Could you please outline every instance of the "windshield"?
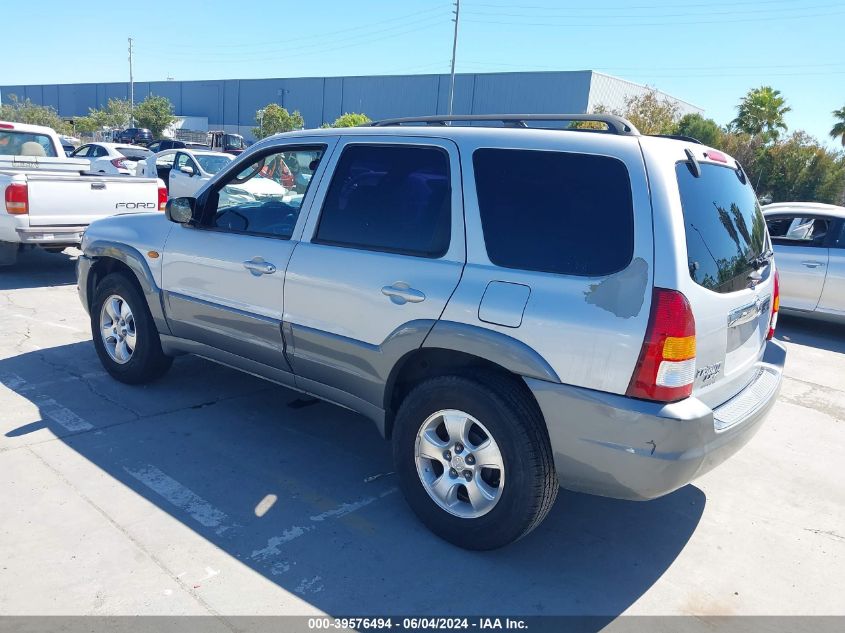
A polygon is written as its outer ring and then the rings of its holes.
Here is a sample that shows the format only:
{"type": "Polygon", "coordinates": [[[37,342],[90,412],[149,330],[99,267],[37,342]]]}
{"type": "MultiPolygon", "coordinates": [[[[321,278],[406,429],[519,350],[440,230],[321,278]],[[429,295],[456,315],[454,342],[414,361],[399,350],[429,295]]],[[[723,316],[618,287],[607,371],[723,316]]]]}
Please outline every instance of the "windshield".
{"type": "Polygon", "coordinates": [[[752,187],[740,179],[739,172],[731,168],[709,164],[701,164],[701,177],[695,177],[686,162],[681,162],[676,167],[685,224],[688,262],[691,277],[700,285],[719,293],[734,292],[748,287],[748,275],[760,266],[754,262],[764,251],[767,243],[765,222],[752,187]]]}
{"type": "Polygon", "coordinates": [[[8,130],[0,130],[0,155],[15,155],[57,157],[56,150],[51,139],[48,135],[8,130]]]}
{"type": "Polygon", "coordinates": [[[224,137],[224,147],[227,149],[244,149],[245,147],[244,141],[242,137],[238,135],[230,134],[226,134],[224,137]]]}
{"type": "Polygon", "coordinates": [[[216,174],[228,165],[232,159],[227,157],[211,155],[196,154],[195,157],[197,161],[200,165],[203,171],[209,174],[216,174]]]}
{"type": "Polygon", "coordinates": [[[132,160],[144,160],[154,153],[145,148],[135,147],[118,147],[115,149],[125,157],[132,160]]]}

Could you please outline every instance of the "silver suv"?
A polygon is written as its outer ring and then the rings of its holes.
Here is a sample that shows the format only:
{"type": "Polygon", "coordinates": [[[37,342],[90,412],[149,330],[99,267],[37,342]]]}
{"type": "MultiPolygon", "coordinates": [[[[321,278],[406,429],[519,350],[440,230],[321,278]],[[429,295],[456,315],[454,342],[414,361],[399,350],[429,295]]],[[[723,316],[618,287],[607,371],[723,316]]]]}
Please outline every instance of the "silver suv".
{"type": "Polygon", "coordinates": [[[626,120],[610,116],[506,116],[400,118],[354,129],[307,130],[278,135],[255,144],[191,198],[170,199],[165,215],[127,215],[96,221],[85,234],[78,272],[80,297],[90,313],[94,345],[106,370],[119,381],[142,384],[162,376],[177,354],[192,353],[352,409],[373,420],[384,437],[392,440],[396,470],[407,501],[423,522],[442,537],[464,548],[495,549],[522,537],[539,524],[552,507],[559,487],[626,499],[649,499],[670,493],[720,463],[750,439],[774,403],[780,386],[786,350],[772,339],[778,308],[778,282],[766,225],[745,172],[735,160],[692,139],[644,137],[626,120]],[[570,127],[585,120],[601,130],[570,127]]]}

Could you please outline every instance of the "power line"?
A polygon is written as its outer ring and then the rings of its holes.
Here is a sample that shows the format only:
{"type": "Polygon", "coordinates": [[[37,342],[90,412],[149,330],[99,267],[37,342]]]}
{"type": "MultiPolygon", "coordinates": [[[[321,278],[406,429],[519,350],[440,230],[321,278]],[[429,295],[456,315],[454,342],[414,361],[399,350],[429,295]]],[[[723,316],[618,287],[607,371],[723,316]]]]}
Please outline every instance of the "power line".
{"type": "MultiPolygon", "coordinates": [[[[665,4],[651,5],[629,5],[603,6],[588,5],[582,6],[570,6],[562,7],[558,5],[521,5],[517,8],[527,9],[556,10],[567,12],[572,11],[612,11],[623,10],[656,9],[662,10],[667,8],[665,4]]],[[[699,3],[685,3],[683,7],[697,7],[716,8],[725,6],[748,5],[793,4],[795,0],[737,0],[736,2],[718,3],[707,2],[699,3]]],[[[505,4],[479,3],[472,2],[471,6],[509,9],[514,8],[512,3],[505,4]]]]}
{"type": "MultiPolygon", "coordinates": [[[[840,2],[817,5],[784,7],[756,11],[750,8],[742,9],[732,9],[725,11],[706,10],[701,12],[664,13],[659,15],[625,14],[614,14],[610,16],[600,15],[584,15],[572,16],[577,19],[604,18],[620,19],[655,18],[690,17],[720,15],[731,16],[729,15],[749,16],[754,13],[793,12],[803,12],[809,10],[813,10],[833,8],[840,8],[844,5],[840,2]]],[[[487,10],[474,10],[470,8],[466,11],[472,15],[480,15],[494,17],[520,17],[543,18],[548,17],[556,19],[567,19],[571,16],[545,14],[540,14],[533,12],[512,12],[504,13],[487,10]]]]}
{"type": "Polygon", "coordinates": [[[526,22],[467,19],[464,21],[476,24],[494,24],[512,27],[519,26],[566,28],[586,28],[594,27],[599,28],[622,27],[629,29],[633,27],[664,26],[718,24],[723,25],[735,23],[787,20],[796,20],[808,18],[823,17],[843,15],[845,11],[841,10],[826,13],[778,16],[710,20],[654,22],[650,23],[625,21],[616,23],[612,22],[592,23],[558,22],[548,22],[534,23],[526,22]]]}

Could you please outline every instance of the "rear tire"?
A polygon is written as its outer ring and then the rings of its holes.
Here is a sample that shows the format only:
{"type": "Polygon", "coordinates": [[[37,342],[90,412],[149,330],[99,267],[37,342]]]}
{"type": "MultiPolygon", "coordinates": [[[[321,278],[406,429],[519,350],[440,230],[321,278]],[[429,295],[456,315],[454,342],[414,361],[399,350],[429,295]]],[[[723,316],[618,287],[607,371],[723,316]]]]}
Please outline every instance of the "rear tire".
{"type": "Polygon", "coordinates": [[[462,548],[476,550],[495,549],[520,539],[534,529],[548,514],[557,496],[558,486],[548,434],[540,410],[525,389],[509,377],[488,373],[471,377],[454,375],[431,378],[416,386],[402,403],[395,421],[393,444],[395,466],[403,492],[410,506],[425,525],[440,537],[462,548]],[[482,463],[494,464],[494,468],[481,468],[482,463]]]}
{"type": "Polygon", "coordinates": [[[19,248],[19,244],[11,242],[0,241],[0,266],[10,266],[16,264],[19,248]]]}
{"type": "Polygon", "coordinates": [[[106,371],[117,380],[129,384],[141,384],[151,382],[162,376],[170,368],[173,359],[163,353],[159,335],[146,302],[134,281],[123,272],[108,274],[96,287],[91,308],[91,324],[92,336],[97,354],[106,371]]]}

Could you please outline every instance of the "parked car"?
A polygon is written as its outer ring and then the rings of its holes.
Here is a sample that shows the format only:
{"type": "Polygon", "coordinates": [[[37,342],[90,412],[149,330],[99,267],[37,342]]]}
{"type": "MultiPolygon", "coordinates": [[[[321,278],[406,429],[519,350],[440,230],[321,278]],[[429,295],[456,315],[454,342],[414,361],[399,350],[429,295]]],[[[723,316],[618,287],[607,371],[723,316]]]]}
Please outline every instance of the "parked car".
{"type": "Polygon", "coordinates": [[[64,152],[65,156],[69,156],[76,148],[79,144],[79,140],[69,137],[60,134],[59,138],[62,148],[64,152]]]}
{"type": "Polygon", "coordinates": [[[238,134],[221,131],[210,131],[208,134],[208,144],[213,151],[218,151],[228,153],[233,155],[237,155],[241,153],[246,149],[246,145],[242,136],[238,134]]]}
{"type": "Polygon", "coordinates": [[[296,131],[261,140],[221,171],[193,197],[171,198],[164,216],[128,216],[98,221],[86,232],[79,267],[79,294],[90,315],[95,350],[108,373],[127,384],[145,383],[164,375],[176,354],[194,353],[344,406],[369,417],[391,442],[399,484],[413,510],[438,536],[472,550],[500,547],[527,534],[547,516],[560,486],[625,499],[653,499],[677,489],[734,454],[759,428],[778,395],[786,351],[773,337],[778,298],[776,265],[769,253],[766,226],[747,175],[732,158],[698,143],[639,135],[632,123],[610,115],[500,117],[497,128],[484,126],[493,116],[437,117],[379,122],[369,127],[296,131]],[[223,194],[261,176],[262,169],[277,156],[296,157],[307,151],[312,177],[304,195],[288,201],[276,195],[240,202],[223,194]],[[538,119],[595,120],[607,128],[604,133],[518,127],[538,119]],[[456,118],[477,122],[474,126],[442,126],[456,118]]]}
{"type": "Polygon", "coordinates": [[[179,149],[183,148],[188,149],[204,149],[209,150],[211,149],[209,145],[200,143],[171,139],[160,139],[147,145],[147,148],[151,151],[155,153],[170,149],[179,149]]]}
{"type": "Polygon", "coordinates": [[[87,158],[91,164],[91,171],[109,174],[136,175],[137,165],[154,154],[147,148],[116,143],[85,143],[69,155],[74,158],[87,158]]]}
{"type": "Polygon", "coordinates": [[[845,321],[845,207],[816,203],[786,202],[764,206],[763,210],[771,237],[780,274],[781,308],[785,311],[807,316],[814,316],[830,320],[845,321]]]}
{"type": "Polygon", "coordinates": [[[145,145],[153,141],[153,137],[151,131],[145,128],[129,128],[122,131],[118,132],[115,138],[115,143],[120,143],[141,144],[145,145]]]}
{"type": "Polygon", "coordinates": [[[85,227],[94,219],[128,211],[162,211],[167,198],[164,183],[155,178],[133,179],[89,174],[89,160],[66,158],[58,136],[51,128],[16,123],[0,122],[0,188],[4,193],[5,205],[0,210],[0,267],[15,264],[20,249],[25,246],[38,246],[48,250],[59,251],[69,246],[79,246],[85,227]]]}

